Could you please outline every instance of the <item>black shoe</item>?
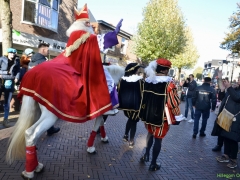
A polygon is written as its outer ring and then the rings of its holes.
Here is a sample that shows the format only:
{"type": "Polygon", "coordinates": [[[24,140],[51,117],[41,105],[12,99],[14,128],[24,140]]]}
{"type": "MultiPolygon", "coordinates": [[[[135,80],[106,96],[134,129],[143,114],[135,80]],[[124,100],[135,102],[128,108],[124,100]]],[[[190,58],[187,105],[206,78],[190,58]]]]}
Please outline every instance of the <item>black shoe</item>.
{"type": "Polygon", "coordinates": [[[196,138],[196,134],[193,134],[192,137],[193,138],[195,139],[196,138]]]}
{"type": "Polygon", "coordinates": [[[149,168],[149,171],[154,171],[159,170],[161,166],[157,164],[153,165],[151,164],[149,168]]]}
{"type": "Polygon", "coordinates": [[[128,135],[124,135],[123,140],[123,141],[128,142],[128,135]]]}
{"type": "Polygon", "coordinates": [[[47,135],[50,136],[54,134],[59,132],[60,130],[60,128],[59,127],[55,128],[53,125],[48,131],[47,129],[47,135]]]}
{"type": "Polygon", "coordinates": [[[218,145],[217,145],[211,150],[216,152],[218,151],[222,151],[221,150],[222,147],[218,145]]]}
{"type": "Polygon", "coordinates": [[[140,158],[140,162],[142,163],[147,162],[149,162],[149,155],[145,154],[144,155],[144,156],[140,158]]]}
{"type": "Polygon", "coordinates": [[[199,135],[201,137],[205,137],[207,135],[204,133],[199,135]]]}

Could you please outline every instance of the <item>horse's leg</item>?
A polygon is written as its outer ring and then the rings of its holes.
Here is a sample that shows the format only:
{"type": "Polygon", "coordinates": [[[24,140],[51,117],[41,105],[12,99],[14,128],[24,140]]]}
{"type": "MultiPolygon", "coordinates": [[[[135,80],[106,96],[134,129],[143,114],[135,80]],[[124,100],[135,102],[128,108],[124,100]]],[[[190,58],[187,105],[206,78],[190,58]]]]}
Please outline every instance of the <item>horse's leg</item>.
{"type": "Polygon", "coordinates": [[[104,126],[105,121],[103,120],[106,119],[104,120],[108,119],[106,117],[104,118],[103,117],[102,115],[102,121],[100,123],[100,127],[101,141],[104,143],[108,143],[108,137],[106,136],[106,132],[104,126]]]}
{"type": "Polygon", "coordinates": [[[22,176],[23,176],[26,178],[33,178],[34,176],[34,172],[40,172],[43,168],[43,164],[39,163],[37,157],[36,148],[36,144],[41,135],[48,129],[52,126],[53,126],[56,121],[57,121],[58,117],[56,116],[45,107],[44,106],[39,104],[41,111],[41,115],[38,121],[33,125],[25,131],[26,149],[26,158],[25,171],[22,172],[22,176]]]}
{"type": "MultiPolygon", "coordinates": [[[[96,153],[94,145],[94,141],[97,133],[97,129],[98,130],[100,126],[104,125],[104,121],[102,115],[100,116],[98,116],[95,120],[94,126],[92,131],[88,140],[87,147],[88,145],[87,152],[92,154],[95,153],[96,153]]],[[[101,129],[100,130],[101,132],[101,129]]]]}

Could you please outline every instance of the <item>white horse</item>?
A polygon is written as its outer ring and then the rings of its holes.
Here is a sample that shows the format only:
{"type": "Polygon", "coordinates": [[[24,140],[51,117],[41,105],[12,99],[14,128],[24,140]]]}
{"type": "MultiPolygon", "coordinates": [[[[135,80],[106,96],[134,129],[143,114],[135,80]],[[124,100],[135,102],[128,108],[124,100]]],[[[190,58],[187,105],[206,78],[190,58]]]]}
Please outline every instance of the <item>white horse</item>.
{"type": "MultiPolygon", "coordinates": [[[[95,121],[95,123],[89,138],[87,143],[88,149],[87,147],[87,152],[91,154],[95,154],[96,150],[94,146],[94,141],[98,130],[100,130],[101,140],[104,143],[108,143],[108,138],[105,131],[104,122],[103,116],[98,116],[95,121]]],[[[117,85],[120,79],[124,74],[124,68],[121,67],[116,65],[112,65],[108,66],[104,66],[104,67],[109,73],[110,74],[115,85],[117,85]]],[[[118,103],[115,107],[113,107],[114,109],[103,114],[106,115],[115,115],[119,112],[118,111],[116,108],[118,107],[118,103]]]]}
{"type": "MultiPolygon", "coordinates": [[[[38,162],[36,150],[36,146],[37,142],[41,136],[43,134],[59,119],[56,115],[49,111],[46,107],[41,104],[37,102],[30,96],[24,95],[22,101],[22,105],[19,117],[17,122],[15,125],[14,130],[9,140],[9,146],[7,152],[6,158],[7,162],[11,163],[15,160],[20,159],[24,159],[26,156],[26,165],[25,169],[22,173],[22,177],[26,179],[30,179],[34,177],[34,172],[38,173],[42,171],[43,167],[44,167],[42,163],[38,162]]],[[[124,69],[118,66],[107,67],[111,75],[115,81],[117,84],[119,80],[123,75],[124,69]]],[[[97,129],[104,124],[101,116],[96,118],[94,128],[92,129],[97,129]]],[[[102,137],[102,141],[107,141],[108,139],[105,132],[105,137],[102,137]]]]}

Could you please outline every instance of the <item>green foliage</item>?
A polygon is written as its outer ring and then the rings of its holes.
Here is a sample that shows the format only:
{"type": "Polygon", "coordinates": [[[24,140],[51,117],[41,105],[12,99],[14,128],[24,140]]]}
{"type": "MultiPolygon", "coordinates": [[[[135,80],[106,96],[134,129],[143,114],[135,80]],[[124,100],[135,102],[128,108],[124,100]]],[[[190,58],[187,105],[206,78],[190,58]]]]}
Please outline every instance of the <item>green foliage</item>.
{"type": "Polygon", "coordinates": [[[223,42],[220,44],[220,48],[232,51],[233,52],[239,52],[240,50],[240,5],[238,2],[237,5],[237,12],[234,12],[232,16],[230,16],[229,21],[230,21],[230,25],[229,26],[230,32],[226,33],[226,35],[223,42]]]}
{"type": "Polygon", "coordinates": [[[185,28],[185,36],[187,39],[188,40],[185,47],[183,52],[176,55],[176,57],[172,60],[174,68],[175,67],[187,69],[192,68],[196,63],[199,57],[196,46],[194,44],[194,40],[192,36],[192,34],[189,28],[185,28]]]}
{"type": "Polygon", "coordinates": [[[193,71],[193,75],[198,79],[202,79],[202,76],[203,68],[199,66],[200,67],[198,67],[193,71]]]}
{"type": "Polygon", "coordinates": [[[183,51],[187,40],[185,36],[184,28],[185,24],[181,11],[177,4],[177,0],[151,0],[144,9],[143,12],[144,19],[138,26],[138,30],[137,35],[135,38],[135,52],[137,56],[141,58],[143,62],[148,62],[161,57],[162,58],[170,59],[170,60],[183,51]]]}

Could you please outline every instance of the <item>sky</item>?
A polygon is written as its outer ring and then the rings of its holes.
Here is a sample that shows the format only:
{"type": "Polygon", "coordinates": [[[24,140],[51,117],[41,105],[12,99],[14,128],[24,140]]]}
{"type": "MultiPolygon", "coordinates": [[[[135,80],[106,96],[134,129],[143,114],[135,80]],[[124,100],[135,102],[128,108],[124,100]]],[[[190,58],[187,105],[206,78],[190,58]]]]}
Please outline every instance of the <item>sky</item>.
{"type": "MultiPolygon", "coordinates": [[[[237,4],[240,0],[178,0],[178,4],[184,16],[185,21],[187,26],[189,26],[192,32],[194,40],[194,43],[197,48],[200,57],[195,67],[199,66],[203,67],[204,63],[213,59],[226,59],[227,55],[231,52],[219,48],[220,44],[223,40],[225,36],[225,33],[229,32],[228,26],[230,25],[229,18],[233,13],[237,11],[237,4]]],[[[122,30],[126,31],[132,34],[136,34],[137,26],[143,19],[142,13],[143,9],[147,4],[150,0],[97,0],[78,0],[78,8],[82,8],[86,2],[88,6],[96,20],[102,20],[111,24],[116,25],[121,18],[123,18],[122,30]]]]}

